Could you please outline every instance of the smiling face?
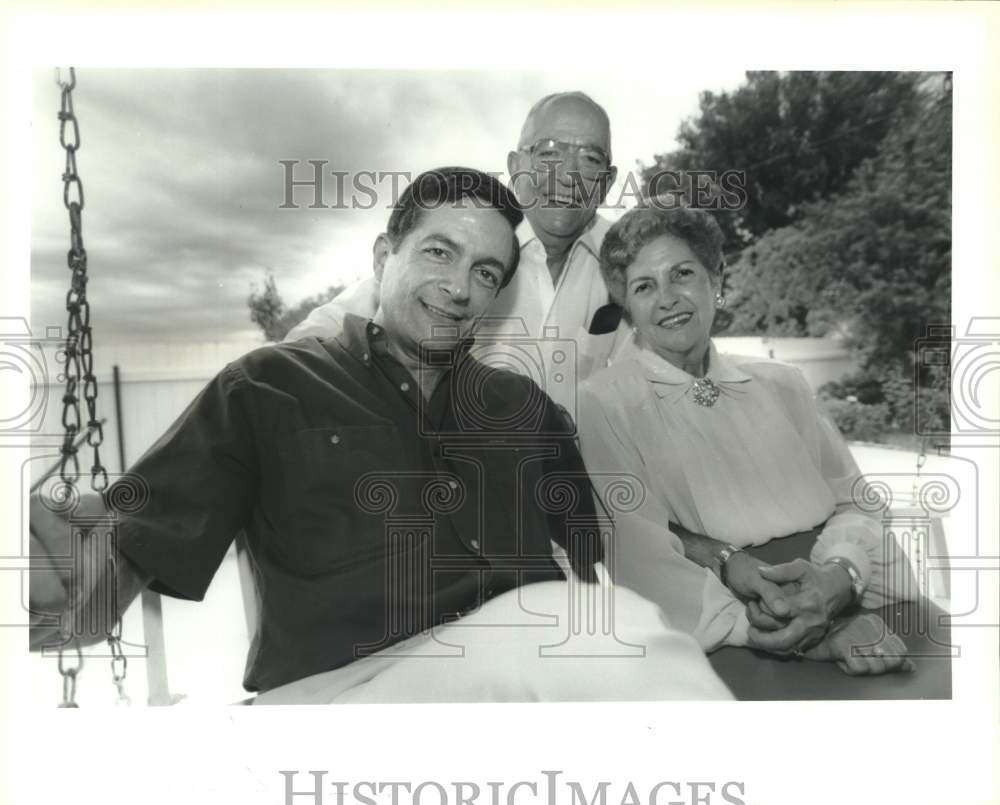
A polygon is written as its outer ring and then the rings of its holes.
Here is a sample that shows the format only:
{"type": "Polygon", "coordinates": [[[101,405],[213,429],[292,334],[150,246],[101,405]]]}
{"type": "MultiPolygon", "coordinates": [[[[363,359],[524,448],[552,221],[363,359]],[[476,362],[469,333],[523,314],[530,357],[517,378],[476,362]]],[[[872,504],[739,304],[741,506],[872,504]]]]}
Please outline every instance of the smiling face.
{"type": "Polygon", "coordinates": [[[577,151],[564,161],[542,159],[550,168],[539,170],[533,165],[532,156],[526,149],[544,140],[552,140],[572,146],[596,147],[606,154],[610,154],[610,134],[607,118],[594,104],[583,98],[571,95],[556,98],[533,114],[526,122],[521,137],[520,148],[508,156],[508,168],[513,180],[513,188],[536,235],[544,241],[565,239],[572,240],[579,236],[591,221],[615,179],[616,169],[611,166],[601,178],[589,179],[580,175],[584,168],[580,161],[587,158],[586,152],[577,151]]]}
{"type": "Polygon", "coordinates": [[[407,355],[419,358],[421,343],[432,338],[438,346],[445,340],[458,340],[467,336],[495,298],[514,257],[513,231],[510,224],[496,209],[478,206],[465,198],[459,205],[447,205],[424,211],[419,222],[394,249],[385,233],[376,238],[374,249],[374,272],[379,285],[379,307],[375,321],[383,326],[390,344],[407,355]]]}
{"type": "Polygon", "coordinates": [[[654,351],[674,366],[698,376],[709,347],[710,333],[715,314],[714,296],[718,288],[715,275],[704,266],[685,241],[671,235],[661,235],[642,248],[626,271],[625,307],[643,345],[654,351]]]}

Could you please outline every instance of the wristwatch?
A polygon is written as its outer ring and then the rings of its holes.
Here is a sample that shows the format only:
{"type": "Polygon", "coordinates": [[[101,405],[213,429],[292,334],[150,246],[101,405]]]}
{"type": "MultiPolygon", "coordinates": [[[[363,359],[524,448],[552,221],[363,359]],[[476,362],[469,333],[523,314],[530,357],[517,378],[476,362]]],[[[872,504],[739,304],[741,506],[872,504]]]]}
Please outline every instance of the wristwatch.
{"type": "Polygon", "coordinates": [[[843,557],[835,556],[826,560],[824,564],[834,564],[844,569],[850,577],[852,594],[850,604],[857,604],[861,599],[865,589],[865,584],[858,569],[852,561],[843,557]]]}
{"type": "Polygon", "coordinates": [[[729,587],[725,568],[728,561],[735,553],[743,552],[743,549],[730,544],[725,544],[715,552],[715,557],[718,567],[718,576],[723,585],[729,587]]]}

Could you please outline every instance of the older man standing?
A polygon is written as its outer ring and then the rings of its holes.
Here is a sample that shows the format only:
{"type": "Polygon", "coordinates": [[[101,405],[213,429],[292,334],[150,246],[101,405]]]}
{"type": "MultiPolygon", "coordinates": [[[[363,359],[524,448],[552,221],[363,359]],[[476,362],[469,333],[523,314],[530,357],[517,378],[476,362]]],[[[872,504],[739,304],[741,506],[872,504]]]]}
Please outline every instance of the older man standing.
{"type": "MultiPolygon", "coordinates": [[[[597,213],[618,173],[612,162],[609,118],[603,108],[583,92],[564,92],[545,96],[532,107],[523,125],[516,150],[509,152],[507,165],[516,198],[524,209],[525,219],[516,232],[522,249],[519,270],[509,285],[501,291],[490,312],[491,326],[480,331],[484,342],[488,333],[496,339],[480,348],[477,358],[528,374],[559,404],[575,417],[576,384],[607,363],[626,340],[616,316],[599,314],[610,299],[599,269],[598,253],[609,224],[597,213]]],[[[370,279],[357,283],[331,302],[314,310],[308,318],[290,332],[286,340],[339,333],[346,313],[373,317],[378,299],[377,281],[370,279]]]]}

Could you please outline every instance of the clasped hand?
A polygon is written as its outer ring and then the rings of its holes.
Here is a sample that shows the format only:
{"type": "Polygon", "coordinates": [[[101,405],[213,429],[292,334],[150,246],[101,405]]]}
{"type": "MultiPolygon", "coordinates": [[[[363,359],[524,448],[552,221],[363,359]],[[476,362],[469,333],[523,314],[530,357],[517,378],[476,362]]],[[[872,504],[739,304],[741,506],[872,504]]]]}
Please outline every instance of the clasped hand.
{"type": "Polygon", "coordinates": [[[831,620],[849,602],[851,594],[850,575],[836,564],[818,566],[801,558],[775,567],[757,562],[743,552],[731,556],[730,562],[741,556],[732,576],[727,562],[727,575],[731,588],[745,599],[750,626],[748,630],[749,646],[778,654],[796,653],[810,660],[835,662],[841,670],[850,675],[881,674],[897,670],[912,671],[914,667],[903,641],[889,630],[882,619],[870,612],[844,619],[831,629],[831,620]]]}
{"type": "Polygon", "coordinates": [[[779,654],[806,651],[821,642],[827,633],[832,618],[850,600],[850,578],[843,569],[835,565],[819,566],[803,559],[773,566],[760,562],[742,551],[731,556],[726,567],[727,580],[731,589],[745,600],[750,625],[748,635],[753,647],[779,654]]]}

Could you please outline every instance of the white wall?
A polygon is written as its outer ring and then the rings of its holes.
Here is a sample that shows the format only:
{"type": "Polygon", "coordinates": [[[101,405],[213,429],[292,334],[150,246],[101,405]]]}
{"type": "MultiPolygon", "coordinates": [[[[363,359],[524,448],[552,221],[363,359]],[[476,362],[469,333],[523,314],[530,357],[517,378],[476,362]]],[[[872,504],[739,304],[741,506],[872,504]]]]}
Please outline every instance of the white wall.
{"type": "Polygon", "coordinates": [[[839,379],[855,371],[858,367],[849,350],[835,340],[824,338],[719,337],[714,340],[720,352],[738,355],[771,358],[792,364],[801,369],[811,387],[815,390],[825,383],[839,379]]]}

